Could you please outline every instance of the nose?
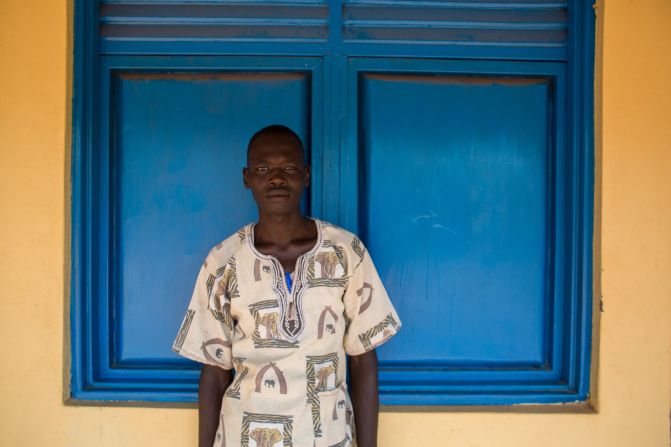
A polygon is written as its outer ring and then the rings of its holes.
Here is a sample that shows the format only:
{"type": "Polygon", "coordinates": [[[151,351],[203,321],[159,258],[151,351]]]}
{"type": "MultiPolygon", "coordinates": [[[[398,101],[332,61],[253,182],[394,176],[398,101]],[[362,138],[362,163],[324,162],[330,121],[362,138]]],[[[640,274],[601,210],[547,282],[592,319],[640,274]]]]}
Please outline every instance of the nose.
{"type": "Polygon", "coordinates": [[[269,184],[273,186],[280,186],[286,184],[287,182],[285,174],[281,168],[276,168],[271,170],[269,178],[269,184]]]}

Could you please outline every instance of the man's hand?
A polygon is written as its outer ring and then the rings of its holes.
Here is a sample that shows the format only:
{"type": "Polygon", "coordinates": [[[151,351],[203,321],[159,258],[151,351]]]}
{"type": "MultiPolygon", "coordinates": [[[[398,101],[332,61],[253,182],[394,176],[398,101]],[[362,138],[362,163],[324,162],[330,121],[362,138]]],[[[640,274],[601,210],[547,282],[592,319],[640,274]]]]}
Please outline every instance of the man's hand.
{"type": "Polygon", "coordinates": [[[199,447],[211,447],[214,442],[218,426],[222,400],[224,393],[232,381],[233,375],[232,370],[226,370],[222,368],[209,365],[204,365],[201,371],[199,385],[199,447]]]}
{"type": "Polygon", "coordinates": [[[354,413],[357,443],[358,447],[377,447],[378,408],[379,410],[378,386],[378,367],[377,358],[375,350],[372,350],[359,356],[353,356],[349,358],[349,366],[351,395],[354,413]]]}

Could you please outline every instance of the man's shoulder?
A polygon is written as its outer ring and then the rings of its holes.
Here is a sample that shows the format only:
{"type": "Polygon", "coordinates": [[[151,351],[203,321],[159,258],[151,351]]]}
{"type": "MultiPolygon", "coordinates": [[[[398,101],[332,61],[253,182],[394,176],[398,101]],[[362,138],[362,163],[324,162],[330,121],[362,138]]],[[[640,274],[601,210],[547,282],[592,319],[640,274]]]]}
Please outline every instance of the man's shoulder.
{"type": "Polygon", "coordinates": [[[247,236],[247,227],[250,225],[246,225],[241,228],[213,247],[211,249],[208,254],[208,259],[216,260],[219,264],[224,263],[234,256],[245,243],[247,236]]]}
{"type": "Polygon", "coordinates": [[[337,245],[343,245],[341,244],[351,245],[353,241],[360,241],[357,235],[339,226],[326,221],[320,221],[321,223],[323,235],[325,240],[328,240],[337,245]]]}

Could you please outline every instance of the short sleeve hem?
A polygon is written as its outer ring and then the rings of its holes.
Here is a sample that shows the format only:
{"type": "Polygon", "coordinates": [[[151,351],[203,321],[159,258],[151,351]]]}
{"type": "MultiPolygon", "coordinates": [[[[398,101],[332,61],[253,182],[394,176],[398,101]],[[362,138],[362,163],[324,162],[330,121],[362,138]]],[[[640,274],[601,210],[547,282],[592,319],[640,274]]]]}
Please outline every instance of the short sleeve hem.
{"type": "Polygon", "coordinates": [[[367,346],[360,344],[360,349],[352,350],[345,349],[345,353],[349,356],[356,356],[364,354],[375,349],[390,340],[393,336],[397,334],[402,325],[399,321],[394,328],[390,327],[386,330],[390,331],[387,336],[367,346]]]}
{"type": "Polygon", "coordinates": [[[201,354],[195,353],[191,351],[186,350],[182,348],[178,348],[173,346],[172,351],[183,357],[187,358],[196,362],[213,366],[221,368],[225,370],[229,370],[233,369],[233,364],[227,364],[219,363],[211,361],[206,358],[201,354]]]}

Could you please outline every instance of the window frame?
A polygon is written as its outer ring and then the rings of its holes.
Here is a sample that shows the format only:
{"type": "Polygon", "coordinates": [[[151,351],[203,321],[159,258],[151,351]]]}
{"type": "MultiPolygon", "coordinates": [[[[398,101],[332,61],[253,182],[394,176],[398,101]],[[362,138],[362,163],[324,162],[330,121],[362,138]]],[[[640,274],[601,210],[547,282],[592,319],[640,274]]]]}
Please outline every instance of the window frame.
{"type": "MultiPolygon", "coordinates": [[[[355,171],[348,161],[355,160],[353,132],[340,132],[341,126],[356,126],[356,110],[351,108],[359,74],[372,71],[402,71],[397,61],[412,59],[416,72],[437,72],[450,73],[461,70],[498,74],[507,69],[519,74],[537,74],[545,69],[565,91],[566,105],[565,137],[571,181],[562,200],[570,200],[571,213],[565,218],[572,231],[566,246],[571,272],[567,305],[571,316],[565,363],[567,370],[556,372],[553,385],[534,392],[532,379],[523,393],[503,385],[491,392],[463,393],[449,391],[449,381],[428,390],[415,384],[423,379],[422,371],[399,372],[391,365],[380,364],[380,399],[385,406],[437,409],[449,406],[575,403],[589,404],[592,360],[596,350],[592,349],[593,313],[594,151],[594,12],[591,4],[574,0],[568,1],[568,38],[563,48],[534,49],[479,47],[469,53],[464,45],[451,48],[404,43],[394,47],[374,42],[344,42],[339,25],[329,27],[327,44],[308,42],[298,43],[260,42],[241,45],[231,42],[205,46],[212,56],[186,57],[198,48],[182,40],[171,47],[165,43],[106,39],[99,36],[99,24],[104,22],[99,0],[84,0],[75,4],[74,63],[71,175],[72,180],[70,318],[71,367],[68,400],[72,402],[96,401],[193,402],[197,399],[197,370],[175,374],[160,368],[137,377],[122,371],[113,378],[100,369],[113,337],[102,336],[96,318],[102,315],[108,323],[114,317],[96,306],[109,306],[109,285],[95,278],[94,269],[108,253],[95,248],[109,242],[100,238],[107,230],[109,216],[95,209],[95,199],[109,195],[105,178],[98,175],[110,169],[99,150],[103,141],[109,138],[99,123],[107,118],[110,75],[116,70],[174,71],[223,70],[302,70],[312,77],[314,97],[312,116],[322,109],[325,116],[346,116],[349,122],[325,122],[320,129],[322,146],[334,148],[312,159],[315,173],[334,187],[312,189],[311,213],[356,231],[356,194],[337,172],[338,167],[355,171]]],[[[332,25],[343,20],[340,2],[330,0],[327,21],[332,25]]]]}

